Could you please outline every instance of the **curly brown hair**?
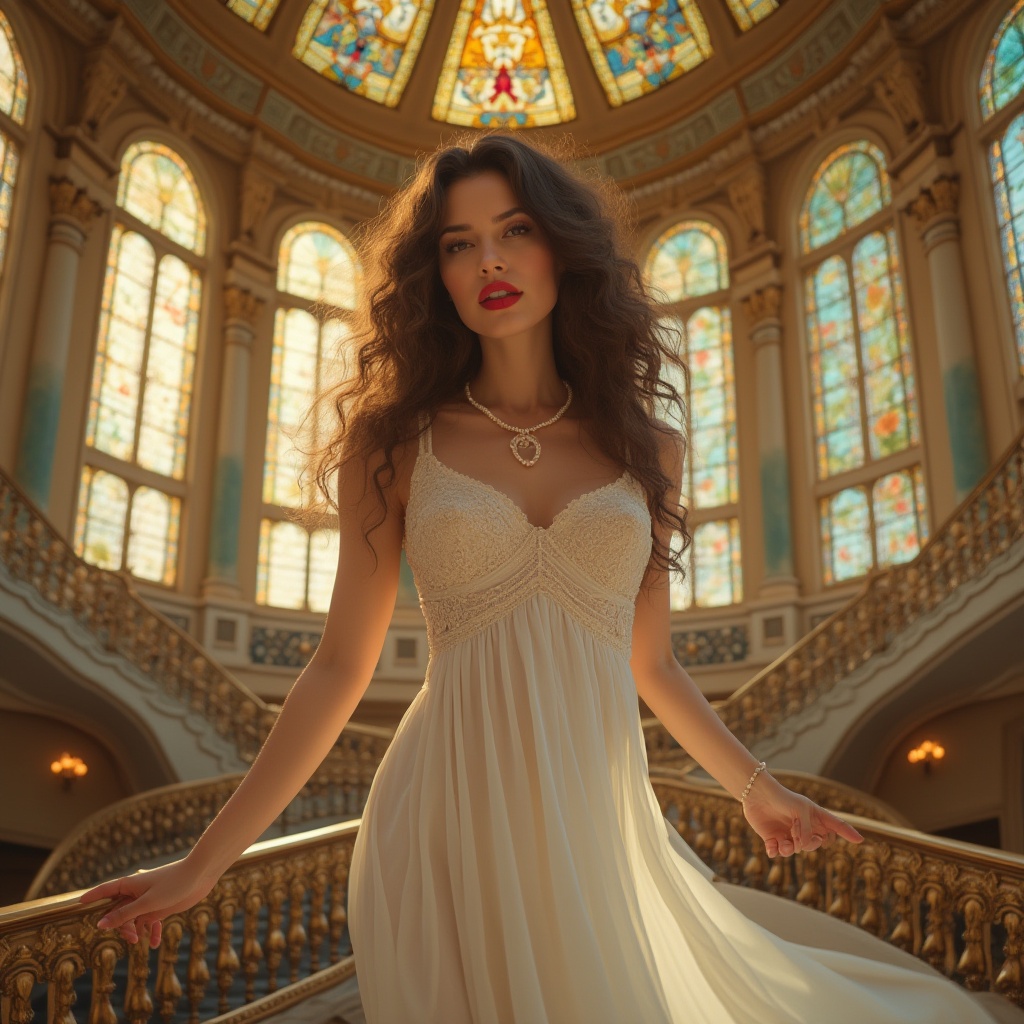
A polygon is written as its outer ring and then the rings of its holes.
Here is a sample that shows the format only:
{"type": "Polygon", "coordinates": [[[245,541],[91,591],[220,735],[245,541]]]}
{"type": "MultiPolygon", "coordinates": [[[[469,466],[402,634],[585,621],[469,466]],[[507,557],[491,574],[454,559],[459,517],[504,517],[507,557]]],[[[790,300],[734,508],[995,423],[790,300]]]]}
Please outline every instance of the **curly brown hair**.
{"type": "MultiPolygon", "coordinates": [[[[395,481],[394,449],[419,435],[419,414],[432,418],[437,409],[460,394],[479,372],[483,356],[478,336],[465,326],[447,297],[439,270],[438,240],[446,194],[450,184],[487,170],[502,172],[521,206],[542,226],[558,264],[564,268],[552,317],[553,354],[559,376],[571,383],[583,418],[600,449],[642,483],[651,516],[681,535],[679,555],[654,543],[652,556],[659,567],[686,573],[680,557],[691,542],[685,506],[678,515],[665,499],[671,482],[660,466],[658,434],[681,434],[655,415],[657,400],[677,405],[683,423],[683,397],[661,373],[665,363],[678,366],[688,391],[690,372],[666,336],[679,336],[680,328],[659,320],[659,311],[623,241],[632,226],[632,207],[617,184],[596,171],[572,171],[573,145],[568,139],[546,145],[499,129],[466,135],[426,156],[373,220],[364,223],[354,239],[365,277],[358,308],[348,316],[343,346],[352,369],[318,393],[303,423],[336,423],[334,429],[306,433],[304,476],[312,475],[317,486],[297,516],[307,524],[323,521],[338,510],[333,484],[339,468],[351,458],[366,460],[381,450],[384,458],[372,475],[382,514],[363,535],[373,551],[368,535],[386,519],[385,487],[395,481]]],[[[321,316],[338,314],[319,306],[321,316]]],[[[680,436],[685,456],[689,439],[680,436]]]]}

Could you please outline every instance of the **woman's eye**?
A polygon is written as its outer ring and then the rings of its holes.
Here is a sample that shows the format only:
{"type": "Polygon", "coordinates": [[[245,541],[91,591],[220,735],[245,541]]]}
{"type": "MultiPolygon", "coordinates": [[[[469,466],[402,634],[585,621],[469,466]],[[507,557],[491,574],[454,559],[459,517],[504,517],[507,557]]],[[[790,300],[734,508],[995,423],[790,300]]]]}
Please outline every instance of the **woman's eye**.
{"type": "MultiPolygon", "coordinates": [[[[528,233],[532,230],[529,225],[520,221],[510,225],[506,232],[507,234],[521,227],[524,231],[512,236],[517,237],[523,233],[528,233]]],[[[469,242],[465,239],[457,239],[445,245],[445,251],[451,253],[463,251],[455,247],[469,242]]]]}

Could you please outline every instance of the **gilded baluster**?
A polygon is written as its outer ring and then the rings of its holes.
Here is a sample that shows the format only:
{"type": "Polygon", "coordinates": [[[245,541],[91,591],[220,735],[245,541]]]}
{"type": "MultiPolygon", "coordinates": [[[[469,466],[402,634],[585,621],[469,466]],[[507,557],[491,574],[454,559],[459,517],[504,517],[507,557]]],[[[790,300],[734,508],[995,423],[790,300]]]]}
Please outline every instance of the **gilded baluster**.
{"type": "Polygon", "coordinates": [[[751,843],[751,852],[743,867],[742,876],[751,888],[758,889],[766,888],[766,876],[768,872],[768,859],[763,842],[758,836],[747,833],[751,843]]]}
{"type": "Polygon", "coordinates": [[[957,972],[963,976],[965,988],[972,991],[983,991],[988,989],[984,934],[985,909],[982,897],[976,893],[966,896],[962,906],[965,922],[963,935],[965,947],[956,967],[957,972]]]}
{"type": "Polygon", "coordinates": [[[925,901],[928,907],[924,928],[924,939],[919,955],[938,970],[945,972],[947,953],[945,911],[946,907],[945,895],[938,883],[930,883],[925,892],[925,901]]]}
{"type": "Polygon", "coordinates": [[[208,944],[208,929],[212,915],[208,905],[202,904],[189,914],[190,947],[186,981],[189,1001],[189,1024],[198,1024],[200,1004],[205,995],[210,979],[210,974],[206,959],[208,944]]]}
{"type": "Polygon", "coordinates": [[[9,1018],[10,1024],[31,1024],[35,1016],[31,1006],[31,998],[32,990],[38,979],[36,975],[37,968],[29,967],[21,967],[16,969],[4,979],[3,992],[9,1002],[9,1018]]]}
{"type": "Polygon", "coordinates": [[[339,962],[341,958],[340,947],[341,939],[347,924],[346,897],[347,893],[350,847],[346,844],[334,859],[330,896],[329,928],[330,932],[329,963],[333,964],[339,962]]]}
{"type": "Polygon", "coordinates": [[[863,890],[864,909],[858,921],[859,926],[877,936],[882,936],[883,928],[883,919],[881,899],[881,873],[879,865],[873,858],[873,851],[869,850],[864,852],[870,859],[865,860],[859,870],[864,883],[863,890]]]}
{"type": "Polygon", "coordinates": [[[237,907],[236,901],[227,894],[221,900],[218,906],[218,949],[216,963],[218,992],[219,990],[218,1012],[222,1014],[229,1010],[229,991],[240,966],[239,959],[231,943],[235,915],[237,907]]]}
{"type": "Polygon", "coordinates": [[[76,1024],[76,1019],[71,1009],[78,998],[74,990],[74,980],[81,972],[80,965],[71,957],[65,957],[59,961],[52,973],[50,984],[53,1002],[53,1011],[52,1020],[53,1024],[76,1024]]]}
{"type": "Polygon", "coordinates": [[[320,951],[323,940],[328,930],[328,920],[324,910],[324,903],[328,881],[324,856],[316,854],[316,867],[312,875],[310,890],[311,889],[309,927],[310,969],[313,974],[320,969],[321,956],[320,951]]]}
{"type": "Polygon", "coordinates": [[[807,683],[803,660],[799,655],[793,655],[784,662],[787,675],[785,682],[785,712],[787,716],[799,712],[804,704],[804,689],[807,683]]]}
{"type": "Polygon", "coordinates": [[[854,919],[850,889],[851,857],[847,854],[840,851],[835,853],[831,859],[832,870],[831,875],[832,898],[827,910],[829,915],[845,921],[850,921],[854,919]]]}
{"type": "Polygon", "coordinates": [[[117,1017],[112,1004],[111,998],[116,986],[114,975],[118,959],[118,952],[115,945],[108,940],[93,955],[93,968],[92,995],[88,1019],[88,1024],[117,1024],[117,1017]]]}
{"type": "Polygon", "coordinates": [[[1011,909],[1005,912],[1001,920],[1008,936],[1002,950],[1005,959],[996,976],[993,988],[1020,1005],[1024,1000],[1024,986],[1022,986],[1022,953],[1024,953],[1024,932],[1021,915],[1015,910],[1011,909]]]}
{"type": "Polygon", "coordinates": [[[176,972],[181,941],[184,929],[180,918],[175,917],[164,921],[161,944],[159,948],[157,974],[154,991],[158,1004],[158,1013],[164,1024],[170,1024],[174,1017],[182,994],[182,986],[176,972]]]}
{"type": "Polygon", "coordinates": [[[303,879],[305,871],[300,869],[291,882],[289,896],[289,925],[287,935],[287,949],[290,967],[289,980],[292,985],[299,980],[299,967],[302,954],[306,944],[307,936],[302,922],[303,912],[303,900],[306,888],[303,879]]]}
{"type": "Polygon", "coordinates": [[[276,992],[278,985],[277,973],[287,944],[286,939],[281,927],[283,916],[283,904],[287,894],[282,868],[276,865],[271,872],[273,880],[269,886],[267,931],[264,947],[268,973],[268,993],[276,992]]]}
{"type": "Polygon", "coordinates": [[[797,902],[812,907],[819,907],[822,901],[821,888],[819,878],[819,851],[809,851],[798,855],[799,859],[798,869],[801,880],[801,885],[796,895],[797,902]]]}
{"type": "Polygon", "coordinates": [[[741,881],[744,866],[746,859],[745,848],[747,837],[747,829],[745,819],[742,815],[733,814],[729,818],[729,848],[726,860],[727,877],[734,882],[741,881]]]}
{"type": "Polygon", "coordinates": [[[696,814],[699,826],[693,845],[695,851],[705,863],[709,863],[715,843],[714,832],[714,813],[711,805],[702,801],[696,808],[696,814]]]}
{"type": "Polygon", "coordinates": [[[895,915],[896,923],[890,935],[888,941],[908,952],[913,952],[914,940],[914,926],[912,892],[912,884],[910,879],[903,871],[894,875],[891,885],[895,896],[895,915]]]}
{"type": "Polygon", "coordinates": [[[777,856],[772,859],[766,882],[767,889],[775,895],[784,895],[789,887],[790,860],[781,856],[777,856]]]}
{"type": "Polygon", "coordinates": [[[151,1017],[154,1009],[147,983],[150,972],[149,959],[150,949],[145,937],[140,935],[140,941],[129,944],[128,959],[128,980],[125,998],[124,1015],[130,1024],[147,1024],[151,1017]]]}
{"type": "Polygon", "coordinates": [[[714,829],[715,839],[711,853],[711,863],[717,872],[724,875],[726,871],[726,863],[729,851],[728,838],[728,821],[726,815],[720,807],[714,817],[714,829]]]}
{"type": "Polygon", "coordinates": [[[250,1003],[254,998],[254,990],[255,980],[263,959],[263,951],[257,936],[258,915],[263,903],[262,888],[265,876],[261,873],[252,876],[244,898],[245,913],[243,926],[242,961],[242,968],[245,981],[245,1000],[250,1003]]]}

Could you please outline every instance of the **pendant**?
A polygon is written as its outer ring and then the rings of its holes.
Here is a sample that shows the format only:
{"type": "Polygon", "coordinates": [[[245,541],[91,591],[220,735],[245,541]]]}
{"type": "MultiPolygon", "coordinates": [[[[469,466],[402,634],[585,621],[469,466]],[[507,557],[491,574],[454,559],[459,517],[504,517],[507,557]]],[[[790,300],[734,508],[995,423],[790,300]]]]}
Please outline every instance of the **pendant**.
{"type": "Polygon", "coordinates": [[[518,460],[525,466],[532,466],[538,461],[541,451],[541,446],[539,441],[536,436],[527,431],[523,431],[515,436],[510,442],[513,453],[518,460]],[[533,456],[528,461],[520,454],[519,449],[533,445],[535,449],[533,456]]]}

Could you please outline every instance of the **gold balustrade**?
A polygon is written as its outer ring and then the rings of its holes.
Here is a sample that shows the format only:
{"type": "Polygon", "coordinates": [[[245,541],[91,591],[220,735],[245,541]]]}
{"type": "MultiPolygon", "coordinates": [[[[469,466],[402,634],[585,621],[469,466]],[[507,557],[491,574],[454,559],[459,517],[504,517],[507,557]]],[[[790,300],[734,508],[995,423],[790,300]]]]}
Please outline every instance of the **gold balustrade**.
{"type": "Polygon", "coordinates": [[[984,848],[853,815],[846,816],[866,839],[862,844],[837,843],[835,847],[769,860],[762,841],[747,824],[739,804],[723,790],[694,786],[676,772],[653,770],[650,779],[664,814],[701,859],[725,879],[786,897],[862,928],[921,959],[972,991],[996,991],[1024,1007],[1022,976],[1024,945],[1024,856],[984,848]]]}
{"type": "MultiPolygon", "coordinates": [[[[184,855],[192,847],[243,779],[245,773],[233,773],[205,780],[182,782],[160,787],[120,800],[83,819],[60,842],[41,867],[26,894],[26,901],[88,887],[107,879],[184,855]]],[[[323,764],[274,823],[280,835],[293,833],[313,822],[357,818],[361,813],[379,762],[379,749],[364,738],[351,736],[346,739],[348,758],[323,764]]]]}
{"type": "MultiPolygon", "coordinates": [[[[244,763],[253,762],[278,714],[218,663],[184,631],[145,602],[135,590],[129,573],[107,571],[84,561],[9,476],[0,469],[0,562],[11,577],[27,583],[48,603],[74,618],[104,645],[105,649],[121,656],[194,712],[205,716],[219,735],[233,743],[244,763]]],[[[339,738],[339,745],[328,758],[346,761],[352,741],[373,747],[378,763],[392,737],[394,730],[350,724],[339,738]]]]}
{"type": "MultiPolygon", "coordinates": [[[[883,652],[914,622],[937,607],[963,584],[979,576],[994,559],[1008,550],[1024,533],[1024,432],[1020,434],[972,492],[923,545],[915,559],[869,574],[859,593],[736,691],[714,706],[732,732],[747,745],[773,732],[782,721],[804,709],[874,655],[883,652]]],[[[684,769],[694,764],[655,718],[646,718],[643,723],[649,762],[684,769]]]]}
{"type": "MultiPolygon", "coordinates": [[[[358,822],[353,821],[260,843],[250,848],[196,907],[165,919],[163,946],[150,952],[95,927],[105,907],[83,907],[72,893],[0,909],[0,1024],[29,1024],[36,1010],[52,1021],[144,1024],[152,1019],[231,1024],[256,1021],[351,976],[357,970],[345,932],[347,883],[358,822]]],[[[650,777],[663,812],[700,857],[725,879],[789,898],[865,929],[923,960],[972,991],[995,991],[1023,1007],[1022,958],[1024,951],[1024,857],[922,834],[890,823],[848,814],[866,841],[772,860],[743,818],[740,805],[719,788],[689,782],[677,772],[655,769],[650,777]]]]}

